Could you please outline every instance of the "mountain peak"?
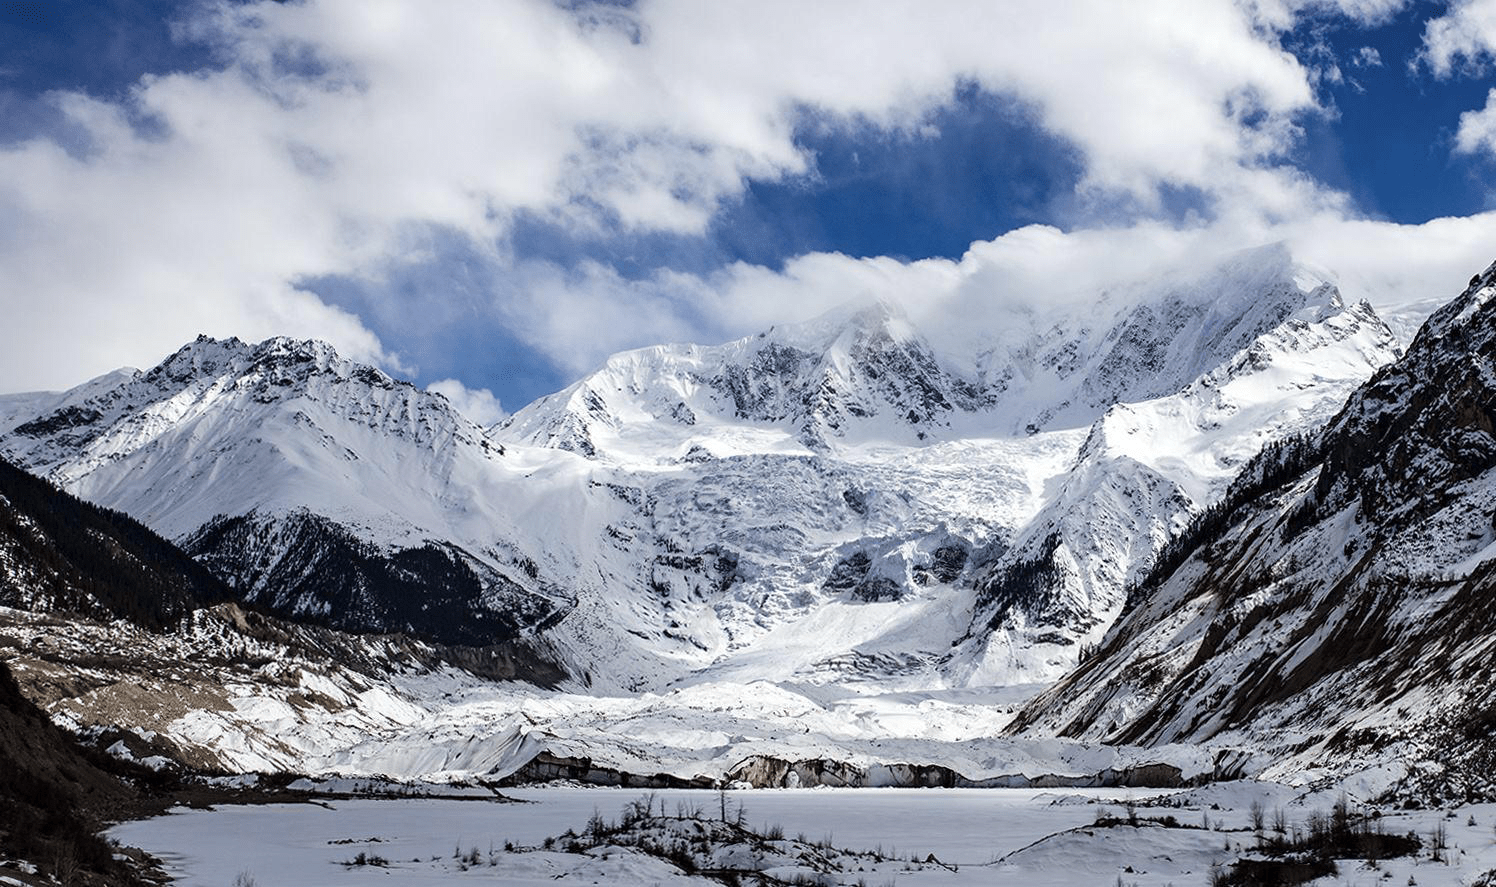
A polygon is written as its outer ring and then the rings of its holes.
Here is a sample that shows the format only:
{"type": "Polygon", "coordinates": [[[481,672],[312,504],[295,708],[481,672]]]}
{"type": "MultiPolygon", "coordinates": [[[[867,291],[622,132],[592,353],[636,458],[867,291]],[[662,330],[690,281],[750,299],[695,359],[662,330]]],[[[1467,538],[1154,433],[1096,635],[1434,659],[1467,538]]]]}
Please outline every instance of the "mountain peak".
{"type": "MultiPolygon", "coordinates": [[[[397,466],[383,464],[388,438],[430,449],[431,458],[447,459],[453,447],[471,451],[478,461],[502,455],[502,449],[489,444],[482,430],[455,410],[446,399],[339,355],[334,347],[321,340],[274,337],[255,344],[200,335],[143,374],[114,374],[68,391],[0,437],[0,454],[87,496],[104,487],[135,490],[118,503],[137,515],[180,515],[154,524],[174,536],[203,524],[222,503],[182,503],[172,487],[212,483],[202,472],[225,470],[236,475],[253,473],[243,466],[267,459],[305,474],[305,484],[327,483],[317,475],[346,476],[349,463],[367,463],[370,470],[393,473],[397,466]],[[130,466],[169,472],[150,490],[119,472],[130,466]],[[157,465],[158,455],[173,445],[193,453],[192,466],[157,465]],[[293,454],[283,464],[278,453],[293,454]]],[[[249,482],[238,489],[246,511],[268,501],[266,491],[249,482]]],[[[294,496],[289,487],[274,495],[294,496]]]]}
{"type": "Polygon", "coordinates": [[[894,341],[905,341],[918,335],[902,306],[887,299],[851,299],[809,320],[797,323],[777,325],[744,341],[770,340],[811,353],[823,353],[842,343],[868,339],[882,334],[894,341]]]}
{"type": "Polygon", "coordinates": [[[1314,324],[1346,310],[1331,276],[1296,260],[1286,244],[1273,243],[1147,280],[1124,281],[1089,303],[1072,302],[1037,311],[1022,304],[987,304],[975,298],[925,320],[937,330],[930,338],[898,303],[887,300],[852,300],[805,322],[783,325],[719,346],[662,346],[614,355],[602,369],[563,392],[525,407],[498,433],[517,442],[567,449],[597,458],[634,433],[656,445],[662,428],[678,432],[670,448],[686,453],[699,433],[695,420],[712,415],[715,424],[755,427],[755,441],[772,427],[781,435],[775,444],[821,450],[833,444],[872,440],[918,444],[968,432],[1002,436],[1088,426],[1112,404],[1162,397],[1228,361],[1267,332],[1292,319],[1314,324]]]}
{"type": "Polygon", "coordinates": [[[376,367],[361,364],[341,356],[334,346],[322,340],[276,336],[251,345],[235,337],[220,339],[200,335],[142,375],[145,381],[156,386],[181,388],[223,379],[249,380],[257,378],[275,387],[291,390],[315,375],[328,374],[340,380],[356,379],[365,384],[386,390],[403,386],[410,387],[410,383],[395,379],[376,367]]]}
{"type": "Polygon", "coordinates": [[[639,349],[614,355],[598,372],[517,412],[500,433],[514,441],[570,450],[590,457],[604,455],[637,429],[657,451],[661,429],[674,429],[681,436],[670,448],[686,452],[699,418],[712,417],[714,423],[756,428],[754,437],[777,448],[820,450],[860,428],[877,437],[914,443],[922,440],[954,410],[978,408],[978,387],[943,368],[933,351],[898,305],[882,300],[850,301],[806,322],[782,325],[718,346],[673,345],[639,349]]]}

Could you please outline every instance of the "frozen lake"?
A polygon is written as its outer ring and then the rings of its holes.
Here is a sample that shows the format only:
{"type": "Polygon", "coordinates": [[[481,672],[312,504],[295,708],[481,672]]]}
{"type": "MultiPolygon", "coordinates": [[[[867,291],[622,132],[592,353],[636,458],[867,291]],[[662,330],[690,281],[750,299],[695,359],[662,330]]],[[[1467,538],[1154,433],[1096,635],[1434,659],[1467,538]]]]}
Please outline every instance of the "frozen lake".
{"type": "MultiPolygon", "coordinates": [[[[431,867],[432,856],[449,861],[457,848],[501,849],[506,841],[529,846],[569,829],[581,830],[595,810],[612,820],[626,804],[647,794],[636,789],[549,788],[513,789],[505,794],[531,803],[501,804],[479,801],[413,799],[335,801],[325,807],[313,804],[221,807],[211,811],[179,811],[151,820],[123,824],[109,833],[124,843],[139,846],[167,860],[169,870],[185,887],[227,887],[240,872],[250,871],[261,886],[376,883],[391,885],[455,882],[520,883],[520,879],[503,876],[503,867],[456,872],[431,867]],[[337,864],[362,850],[381,855],[397,865],[385,870],[347,869],[337,864]]],[[[829,836],[838,847],[934,856],[962,866],[984,864],[1056,832],[1094,822],[1098,807],[1088,801],[1162,794],[1145,790],[1078,790],[807,789],[730,791],[729,804],[745,806],[749,825],[780,824],[789,837],[801,833],[815,841],[829,836]]],[[[720,805],[715,792],[662,790],[654,793],[672,814],[679,805],[695,805],[714,817],[720,805]]],[[[868,883],[886,884],[894,876],[882,876],[868,883]]]]}
{"type": "MultiPolygon", "coordinates": [[[[947,865],[913,870],[903,862],[883,862],[840,873],[826,884],[917,887],[1011,884],[1029,887],[1123,883],[1131,887],[1207,884],[1212,867],[1249,852],[1254,843],[1246,809],[1254,801],[1285,810],[1290,825],[1298,829],[1314,811],[1326,811],[1333,796],[1322,792],[1307,798],[1281,786],[1243,781],[1178,794],[1178,807],[1140,808],[1141,816],[1176,815],[1184,827],[1096,828],[1097,813],[1124,814],[1124,801],[1173,793],[1159,790],[879,789],[754,790],[729,792],[730,818],[742,804],[750,827],[779,824],[788,838],[828,839],[840,848],[922,859],[931,854],[947,865]],[[998,866],[990,863],[1021,850],[998,866]]],[[[569,829],[581,832],[595,811],[610,820],[647,793],[632,789],[547,787],[507,791],[522,803],[426,799],[361,800],[184,810],[111,829],[111,836],[164,858],[169,873],[184,887],[232,887],[243,872],[259,887],[353,887],[359,885],[501,884],[524,887],[564,883],[711,887],[721,882],[688,876],[663,859],[613,847],[587,852],[503,852],[505,842],[532,847],[569,829]],[[341,864],[362,852],[388,859],[386,867],[349,867],[341,864]],[[480,862],[465,865],[458,857],[476,849],[480,862]]],[[[1358,861],[1342,861],[1339,875],[1316,883],[1463,885],[1496,866],[1496,805],[1476,805],[1452,811],[1386,811],[1382,821],[1389,833],[1430,836],[1435,828],[1447,830],[1450,846],[1441,860],[1424,851],[1414,858],[1385,861],[1375,868],[1358,861]]],[[[655,811],[697,807],[710,818],[719,815],[719,797],[710,791],[656,791],[655,811]]]]}

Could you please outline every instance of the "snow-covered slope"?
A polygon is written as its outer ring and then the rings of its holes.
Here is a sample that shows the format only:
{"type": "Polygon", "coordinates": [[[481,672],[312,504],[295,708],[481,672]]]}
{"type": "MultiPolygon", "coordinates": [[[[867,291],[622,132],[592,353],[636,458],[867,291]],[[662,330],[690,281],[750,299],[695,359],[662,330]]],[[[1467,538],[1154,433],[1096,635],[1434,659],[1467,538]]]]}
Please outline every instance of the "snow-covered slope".
{"type": "Polygon", "coordinates": [[[575,772],[595,781],[651,780],[700,785],[724,776],[778,786],[793,776],[804,784],[906,784],[1172,781],[1209,763],[1182,750],[1169,753],[1175,769],[1150,768],[1157,755],[1079,744],[991,739],[1012,714],[1022,693],[991,691],[867,695],[839,688],[713,683],[653,694],[608,697],[544,689],[559,678],[544,644],[524,642],[480,650],[445,648],[400,636],[353,635],[274,619],[232,604],[205,605],[228,592],[182,552],[127,517],[81,502],[31,475],[0,462],[0,683],[13,669],[29,695],[98,748],[129,759],[214,769],[384,775],[416,779],[531,779],[575,772]]]}
{"type": "Polygon", "coordinates": [[[120,372],[60,395],[0,397],[0,453],[93,501],[126,511],[174,539],[251,598],[283,614],[363,630],[399,629],[472,645],[518,634],[545,634],[583,688],[635,690],[708,680],[869,681],[884,689],[1054,680],[1116,615],[1125,583],[1171,531],[1219,496],[1239,465],[1265,443],[1323,421],[1351,388],[1396,354],[1391,336],[1366,306],[1344,307],[1332,287],[1273,246],[1235,256],[1205,272],[1119,285],[1089,305],[1013,310],[974,329],[928,338],[888,305],[859,306],[717,347],[665,346],[617,355],[603,369],[485,434],[439,397],[342,359],[321,343],[198,340],[147,373],[120,372]]]}
{"type": "Polygon", "coordinates": [[[972,633],[976,655],[968,666],[986,675],[1012,673],[1014,653],[1037,641],[1052,651],[1051,668],[1035,679],[1059,677],[1052,664],[1074,665],[1074,645],[1096,643],[1122,607],[1125,587],[1139,578],[1161,545],[1194,515],[1218,502],[1245,463],[1267,445],[1321,427],[1370,372],[1400,354],[1394,338],[1366,303],[1346,307],[1332,285],[1319,284],[1292,297],[1283,291],[1281,304],[1297,307],[1280,324],[1264,333],[1229,360],[1170,395],[1138,403],[1114,405],[1092,426],[1072,468],[1056,482],[1058,489],[1005,555],[977,579],[978,603],[972,633]]]}
{"type": "Polygon", "coordinates": [[[1496,646],[1496,622],[1491,605],[1496,566],[1496,266],[1491,266],[1460,297],[1432,316],[1403,357],[1356,391],[1324,433],[1268,452],[1243,475],[1227,506],[1197,522],[1139,591],[1094,658],[1034,702],[1019,721],[1020,729],[1123,741],[1199,742],[1256,747],[1281,767],[1395,762],[1426,793],[1490,795],[1492,715],[1496,708],[1488,666],[1496,646]]]}

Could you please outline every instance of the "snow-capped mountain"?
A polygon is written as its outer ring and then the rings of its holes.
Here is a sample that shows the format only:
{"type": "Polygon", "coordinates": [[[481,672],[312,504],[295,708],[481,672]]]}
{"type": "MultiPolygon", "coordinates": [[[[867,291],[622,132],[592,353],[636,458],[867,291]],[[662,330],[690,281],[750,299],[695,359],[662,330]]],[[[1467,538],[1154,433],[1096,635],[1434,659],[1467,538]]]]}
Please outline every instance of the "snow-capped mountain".
{"type": "Polygon", "coordinates": [[[506,637],[549,614],[556,606],[532,581],[523,587],[512,578],[534,568],[508,551],[462,547],[474,538],[485,539],[504,516],[484,509],[484,467],[502,458],[502,450],[440,397],[340,357],[325,343],[273,339],[257,345],[199,338],[147,372],[117,371],[45,402],[30,395],[9,402],[5,456],[85,499],[124,511],[185,547],[246,596],[285,614],[363,630],[409,630],[449,641],[480,642],[506,637]],[[20,422],[15,406],[45,407],[39,414],[20,422]]]}
{"type": "Polygon", "coordinates": [[[934,325],[942,332],[933,343],[893,304],[851,305],[804,324],[783,326],[719,346],[658,346],[617,354],[593,374],[516,412],[495,431],[505,441],[560,448],[601,460],[628,461],[717,456],[778,445],[820,452],[875,441],[908,444],[973,437],[1008,437],[1087,426],[1113,404],[1142,401],[1173,393],[1226,362],[1305,308],[1306,295],[1325,283],[1322,276],[1294,263],[1285,247],[1275,245],[1245,252],[1207,269],[1143,282],[1125,282],[1084,305],[1063,303],[1041,311],[1025,305],[995,310],[979,320],[980,328],[951,335],[949,319],[934,325]]]}
{"type": "Polygon", "coordinates": [[[932,429],[950,425],[952,414],[969,413],[991,405],[992,395],[981,382],[950,374],[904,315],[892,305],[880,303],[840,309],[809,323],[780,328],[720,346],[660,346],[619,354],[593,375],[516,413],[500,430],[500,438],[576,452],[589,457],[608,456],[632,443],[656,457],[714,455],[711,438],[691,433],[703,420],[717,424],[724,421],[783,432],[788,440],[812,450],[824,450],[832,440],[866,438],[871,426],[901,442],[924,440],[932,429]],[[688,449],[682,454],[658,449],[662,438],[681,438],[688,449]]]}
{"type": "Polygon", "coordinates": [[[1120,608],[1123,589],[1174,529],[1219,498],[1239,467],[1264,444],[1322,424],[1352,388],[1397,354],[1392,336],[1366,305],[1344,306],[1333,287],[1276,247],[1239,255],[1204,272],[1118,286],[1091,304],[1010,311],[957,338],[926,335],[889,305],[858,306],[716,347],[664,346],[621,354],[571,388],[522,409],[503,427],[484,433],[439,397],[340,358],[323,344],[276,339],[257,345],[199,339],[148,372],[119,371],[63,394],[0,397],[0,453],[88,499],[127,512],[176,540],[246,596],[284,614],[362,630],[400,630],[471,645],[520,634],[544,634],[580,686],[636,689],[707,680],[873,681],[884,687],[1015,683],[1055,679],[1076,661],[1082,642],[1097,640],[1120,608]]]}
{"type": "Polygon", "coordinates": [[[1310,765],[1343,768],[1363,760],[1395,768],[1428,794],[1490,794],[1492,713],[1496,708],[1488,667],[1496,640],[1491,598],[1496,571],[1496,270],[1495,264],[1429,319],[1404,356],[1359,388],[1324,431],[1270,450],[1245,471],[1222,507],[1196,521],[1137,590],[1096,656],[1034,702],[1017,723],[1019,730],[1150,743],[1181,741],[1257,748],[1280,769],[1310,765]]]}
{"type": "MultiPolygon", "coordinates": [[[[1191,515],[1217,499],[1241,465],[1267,443],[1327,421],[1352,389],[1400,351],[1392,335],[1365,303],[1347,306],[1326,278],[1293,262],[1280,246],[1242,253],[1204,271],[1118,287],[1091,306],[1005,313],[973,354],[950,354],[951,339],[931,341],[888,305],[850,310],[713,348],[664,346],[621,354],[571,388],[519,411],[495,436],[513,447],[532,443],[582,453],[595,463],[633,470],[656,519],[680,545],[713,533],[742,537],[739,576],[764,576],[743,617],[804,612],[804,593],[840,592],[830,601],[856,655],[814,658],[825,636],[796,639],[792,629],[776,628],[775,661],[822,675],[871,670],[890,678],[977,683],[1041,682],[1055,679],[1074,663],[1082,643],[1095,643],[1121,607],[1124,587],[1191,515]],[[797,498],[824,503],[788,524],[839,542],[814,568],[819,590],[794,571],[814,558],[813,539],[754,538],[797,498]],[[703,520],[696,503],[661,476],[724,491],[718,501],[754,501],[763,483],[772,491],[771,511],[734,508],[717,523],[703,520]],[[898,615],[935,628],[885,630],[891,617],[857,604],[900,601],[898,615]],[[830,479],[786,481],[774,466],[788,464],[830,479]],[[871,508],[861,526],[841,506],[871,508]]],[[[761,631],[755,624],[727,619],[734,641],[761,631]]]]}
{"type": "MultiPolygon", "coordinates": [[[[1109,409],[1091,428],[1069,472],[1056,480],[1058,490],[1016,539],[1010,550],[977,579],[978,603],[972,636],[985,639],[984,669],[992,669],[995,657],[1005,656],[1021,638],[1040,638],[1057,647],[1066,664],[1074,664],[1063,649],[1073,644],[1095,644],[1120,611],[1128,584],[1136,582],[1160,547],[1194,515],[1218,502],[1247,461],[1270,444],[1323,426],[1363,378],[1401,352],[1390,332],[1366,303],[1345,306],[1337,290],[1322,282],[1306,290],[1277,289],[1274,313],[1287,312],[1283,322],[1173,394],[1138,403],[1118,403],[1109,409]]],[[[1011,665],[995,658],[999,673],[1011,665]]]]}

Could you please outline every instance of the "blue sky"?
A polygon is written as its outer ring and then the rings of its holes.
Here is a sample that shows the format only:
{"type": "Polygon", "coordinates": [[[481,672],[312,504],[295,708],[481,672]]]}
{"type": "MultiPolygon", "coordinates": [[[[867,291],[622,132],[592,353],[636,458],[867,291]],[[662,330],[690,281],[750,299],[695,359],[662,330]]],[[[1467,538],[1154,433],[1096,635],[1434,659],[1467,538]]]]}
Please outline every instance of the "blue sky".
{"type": "Polygon", "coordinates": [[[13,321],[0,336],[0,389],[66,386],[122,363],[149,364],[194,335],[313,335],[430,385],[488,417],[567,384],[613,350],[661,341],[725,339],[858,297],[881,296],[934,312],[974,280],[990,281],[980,300],[1061,298],[1058,268],[1071,286],[1104,285],[1108,268],[1159,268],[1187,257],[1282,239],[1385,304],[1429,297],[1488,263],[1496,247],[1490,215],[1496,112],[1486,114],[1496,20],[1492,4],[1373,0],[1156,3],[1140,9],[1105,3],[919,4],[697,4],[656,0],[620,5],[520,0],[455,0],[423,13],[393,0],[274,2],[0,1],[0,244],[0,300],[13,321]]]}
{"type": "Polygon", "coordinates": [[[1333,113],[1307,118],[1304,145],[1297,154],[1305,169],[1326,183],[1349,192],[1360,210],[1374,217],[1417,224],[1441,216],[1467,215],[1488,208],[1492,167],[1487,156],[1454,154],[1454,138],[1462,112],[1482,106],[1493,83],[1487,70],[1472,70],[1467,77],[1437,78],[1424,66],[1410,66],[1418,56],[1427,22],[1443,12],[1443,6],[1426,2],[1403,10],[1386,23],[1370,27],[1329,27],[1323,22],[1309,22],[1284,41],[1289,48],[1312,62],[1316,47],[1325,44],[1342,68],[1344,80],[1324,87],[1333,113]],[[1379,66],[1356,62],[1363,46],[1376,50],[1379,66]]]}

